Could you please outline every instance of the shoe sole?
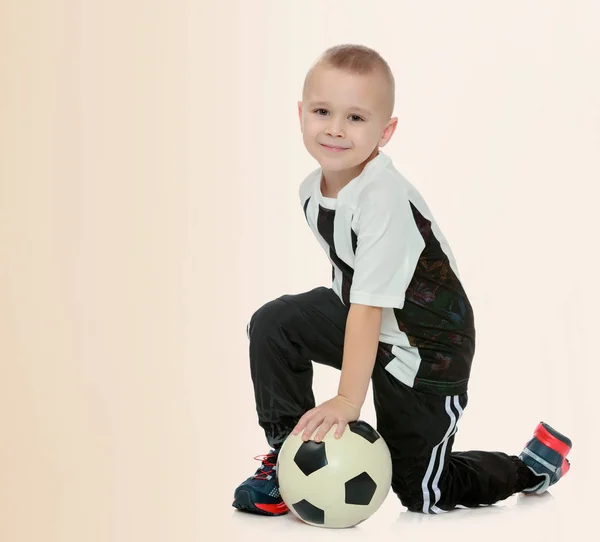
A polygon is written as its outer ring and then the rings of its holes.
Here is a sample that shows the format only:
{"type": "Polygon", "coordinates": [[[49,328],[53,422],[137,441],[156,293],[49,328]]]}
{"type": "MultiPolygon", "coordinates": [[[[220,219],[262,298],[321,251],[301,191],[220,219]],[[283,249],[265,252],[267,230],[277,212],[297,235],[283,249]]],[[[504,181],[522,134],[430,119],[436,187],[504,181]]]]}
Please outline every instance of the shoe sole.
{"type": "Polygon", "coordinates": [[[276,516],[288,514],[289,509],[283,501],[279,504],[262,504],[253,502],[251,493],[245,489],[241,489],[236,492],[235,499],[232,504],[233,507],[241,511],[268,516],[276,516]]]}

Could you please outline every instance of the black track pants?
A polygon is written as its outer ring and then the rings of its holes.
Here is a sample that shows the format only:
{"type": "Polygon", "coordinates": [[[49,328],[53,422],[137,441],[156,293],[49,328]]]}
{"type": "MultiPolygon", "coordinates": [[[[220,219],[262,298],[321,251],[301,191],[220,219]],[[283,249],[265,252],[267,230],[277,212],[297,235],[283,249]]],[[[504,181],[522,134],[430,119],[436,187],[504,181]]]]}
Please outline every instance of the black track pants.
{"type": "MultiPolygon", "coordinates": [[[[385,369],[386,357],[378,354],[372,374],[374,403],[379,431],[390,449],[393,463],[392,488],[404,506],[413,511],[437,513],[462,505],[470,507],[498,502],[526,487],[527,467],[516,457],[500,452],[471,451],[467,452],[451,452],[458,421],[467,404],[467,394],[444,396],[416,391],[399,381],[385,369]]],[[[341,369],[345,327],[348,311],[331,288],[319,287],[308,292],[295,295],[284,295],[260,307],[253,315],[248,325],[250,363],[259,424],[264,429],[269,446],[279,448],[304,412],[315,406],[312,384],[313,372],[312,361],[341,369]]],[[[380,344],[380,353],[386,352],[387,345],[380,344]]]]}

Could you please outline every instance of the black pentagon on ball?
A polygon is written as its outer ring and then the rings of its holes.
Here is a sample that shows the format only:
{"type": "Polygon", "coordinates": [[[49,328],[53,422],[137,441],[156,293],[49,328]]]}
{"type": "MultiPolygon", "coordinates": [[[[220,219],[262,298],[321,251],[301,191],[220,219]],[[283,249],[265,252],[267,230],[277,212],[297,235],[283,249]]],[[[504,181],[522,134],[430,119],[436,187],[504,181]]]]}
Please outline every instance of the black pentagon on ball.
{"type": "Polygon", "coordinates": [[[301,518],[305,521],[315,524],[324,524],[324,510],[321,509],[313,505],[309,502],[305,500],[303,500],[293,504],[293,508],[301,518]]]}
{"type": "Polygon", "coordinates": [[[345,483],[345,504],[362,505],[368,505],[376,491],[377,485],[369,475],[365,472],[364,472],[345,483]]]}
{"type": "Polygon", "coordinates": [[[349,422],[348,427],[352,432],[361,436],[371,443],[374,443],[380,436],[371,425],[364,421],[358,420],[359,421],[349,422]]]}
{"type": "Polygon", "coordinates": [[[299,448],[293,460],[303,473],[307,476],[328,465],[328,463],[325,448],[325,442],[317,442],[310,440],[303,443],[299,448]]]}

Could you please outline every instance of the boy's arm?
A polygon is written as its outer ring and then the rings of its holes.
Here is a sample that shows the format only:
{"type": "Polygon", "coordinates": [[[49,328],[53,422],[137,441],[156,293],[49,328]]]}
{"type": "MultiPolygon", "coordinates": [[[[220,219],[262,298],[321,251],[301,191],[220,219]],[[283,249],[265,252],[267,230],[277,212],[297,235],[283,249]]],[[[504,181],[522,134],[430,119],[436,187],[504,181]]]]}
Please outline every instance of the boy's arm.
{"type": "Polygon", "coordinates": [[[382,312],[380,307],[352,304],[349,310],[346,322],[345,340],[341,374],[337,396],[306,412],[300,419],[291,434],[296,434],[304,430],[302,437],[306,442],[315,432],[314,440],[318,442],[322,440],[333,425],[337,425],[335,432],[336,438],[342,435],[348,423],[357,420],[366,395],[376,357],[380,333],[382,312]]]}
{"type": "Polygon", "coordinates": [[[343,358],[338,394],[345,398],[360,409],[365,400],[377,353],[381,327],[382,311],[381,307],[377,307],[357,304],[351,304],[347,318],[343,358]]]}

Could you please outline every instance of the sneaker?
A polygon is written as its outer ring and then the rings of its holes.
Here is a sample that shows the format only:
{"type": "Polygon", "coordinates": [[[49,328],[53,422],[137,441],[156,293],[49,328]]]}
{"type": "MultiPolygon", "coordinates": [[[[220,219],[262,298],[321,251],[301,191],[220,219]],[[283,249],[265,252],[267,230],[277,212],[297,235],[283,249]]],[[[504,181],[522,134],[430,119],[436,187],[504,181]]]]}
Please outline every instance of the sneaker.
{"type": "Polygon", "coordinates": [[[519,457],[534,474],[544,479],[537,484],[521,491],[529,495],[543,493],[569,471],[570,464],[566,457],[572,446],[571,440],[554,429],[544,422],[540,422],[534,432],[534,436],[526,445],[519,457]]]}
{"type": "Polygon", "coordinates": [[[286,514],[289,510],[280,495],[276,471],[277,453],[275,450],[271,450],[268,454],[257,456],[254,459],[261,461],[261,465],[253,475],[237,487],[234,493],[234,499],[232,506],[239,510],[263,515],[276,516],[286,514]]]}

